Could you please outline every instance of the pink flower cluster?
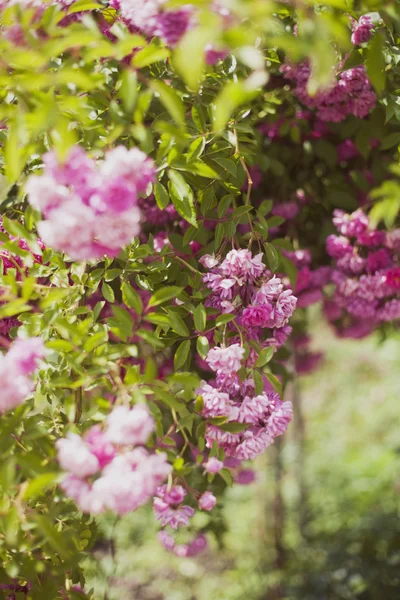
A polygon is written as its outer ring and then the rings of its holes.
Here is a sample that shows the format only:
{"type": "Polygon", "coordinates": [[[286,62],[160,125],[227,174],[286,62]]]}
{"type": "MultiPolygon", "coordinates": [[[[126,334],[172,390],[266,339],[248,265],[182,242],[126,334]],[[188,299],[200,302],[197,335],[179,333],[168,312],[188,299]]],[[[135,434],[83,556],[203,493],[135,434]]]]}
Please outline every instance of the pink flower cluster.
{"type": "Polygon", "coordinates": [[[143,447],[154,430],[154,421],[145,405],[137,404],[132,408],[117,405],[107,417],[104,429],[94,425],[83,438],[70,432],[66,438],[57,441],[58,461],[61,467],[66,473],[62,481],[61,486],[67,495],[74,500],[82,511],[93,514],[100,514],[109,509],[121,515],[135,510],[153,497],[161,483],[165,480],[172,470],[164,453],[157,454],[151,453],[143,447]]]}
{"type": "Polygon", "coordinates": [[[300,65],[293,65],[285,64],[281,68],[285,78],[294,81],[295,85],[294,91],[299,100],[307,107],[315,109],[318,118],[323,121],[330,122],[341,122],[349,115],[353,115],[359,118],[365,118],[376,105],[376,96],[372,88],[363,65],[340,72],[337,77],[336,81],[329,89],[319,92],[313,96],[308,93],[307,86],[311,72],[308,64],[304,63],[300,65]]]}
{"type": "Polygon", "coordinates": [[[113,257],[139,233],[140,213],[138,206],[138,194],[145,194],[148,185],[155,180],[154,162],[136,147],[129,150],[121,145],[106,153],[104,161],[97,166],[94,160],[90,159],[81,147],[77,146],[71,149],[65,161],[61,164],[54,152],[44,155],[44,173],[40,176],[30,176],[26,188],[30,204],[42,213],[45,219],[38,224],[38,232],[46,244],[52,248],[65,252],[74,260],[100,259],[105,255],[113,257]]]}
{"type": "Polygon", "coordinates": [[[400,269],[399,265],[400,243],[400,229],[388,232],[370,228],[368,216],[360,209],[351,214],[347,214],[340,210],[335,210],[333,221],[339,235],[332,235],[327,238],[326,245],[327,251],[334,261],[334,267],[331,278],[335,285],[334,295],[325,302],[325,314],[329,321],[334,323],[340,334],[355,337],[362,337],[372,331],[379,323],[400,320],[400,269]]]}
{"type": "Polygon", "coordinates": [[[379,13],[370,13],[364,15],[360,17],[358,21],[353,20],[352,27],[352,31],[351,40],[353,44],[357,46],[367,42],[371,38],[372,32],[376,25],[381,19],[379,13]]]}
{"type": "Polygon", "coordinates": [[[219,309],[223,313],[234,313],[238,323],[244,330],[250,339],[259,339],[263,329],[272,329],[277,334],[276,341],[295,310],[297,300],[292,294],[291,288],[286,289],[280,278],[275,276],[271,277],[262,261],[262,253],[255,256],[248,250],[243,249],[230,251],[222,262],[209,255],[204,255],[199,262],[211,271],[202,278],[212,293],[207,299],[206,305],[219,309]]]}
{"type": "Polygon", "coordinates": [[[206,437],[207,447],[212,447],[214,441],[224,449],[226,455],[241,460],[252,460],[261,453],[272,443],[275,437],[284,433],[292,417],[292,407],[290,402],[282,402],[278,394],[274,392],[264,392],[256,395],[253,379],[240,380],[237,373],[241,369],[244,350],[237,343],[225,348],[216,347],[210,350],[206,360],[209,365],[216,373],[216,378],[213,384],[203,382],[196,393],[202,397],[204,406],[202,413],[206,419],[212,419],[218,417],[226,417],[227,427],[207,424],[206,437]],[[240,432],[230,431],[229,423],[233,422],[249,425],[240,432]]]}
{"type": "MultiPolygon", "coordinates": [[[[119,0],[116,4],[114,0],[115,7],[120,10],[122,18],[130,27],[143,33],[149,37],[159,37],[166,45],[173,47],[177,45],[183,36],[195,26],[197,17],[195,5],[190,4],[174,9],[165,8],[165,0],[119,0]]],[[[204,47],[206,64],[213,65],[227,56],[227,50],[216,48],[211,42],[204,47]]],[[[230,11],[224,7],[214,4],[212,7],[214,12],[220,15],[224,23],[230,22],[230,11]]]]}
{"type": "Polygon", "coordinates": [[[24,402],[34,389],[34,383],[31,377],[39,365],[40,360],[44,358],[45,350],[43,342],[41,338],[29,338],[15,340],[5,355],[0,354],[0,378],[1,384],[0,399],[0,413],[4,413],[15,408],[24,402]]]}

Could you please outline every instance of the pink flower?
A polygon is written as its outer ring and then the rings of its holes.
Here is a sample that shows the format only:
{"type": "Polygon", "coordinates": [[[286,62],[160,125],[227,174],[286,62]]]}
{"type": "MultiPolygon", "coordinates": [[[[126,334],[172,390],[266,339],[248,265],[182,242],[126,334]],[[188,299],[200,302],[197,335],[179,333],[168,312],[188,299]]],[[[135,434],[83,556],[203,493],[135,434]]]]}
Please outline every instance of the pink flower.
{"type": "Polygon", "coordinates": [[[283,290],[284,288],[281,279],[274,275],[272,278],[261,286],[256,293],[253,300],[257,304],[264,304],[269,303],[276,299],[283,290]]]}
{"type": "Polygon", "coordinates": [[[205,418],[221,416],[229,416],[231,408],[231,402],[228,394],[219,391],[210,385],[203,382],[200,388],[195,392],[203,397],[204,407],[202,413],[205,418]]]}
{"type": "Polygon", "coordinates": [[[231,250],[227,255],[220,267],[221,273],[228,277],[234,277],[248,282],[257,278],[264,272],[265,268],[262,262],[262,252],[253,258],[252,253],[248,250],[242,249],[240,250],[231,250]]]}
{"type": "Polygon", "coordinates": [[[292,290],[288,289],[280,294],[277,300],[274,313],[275,327],[282,327],[287,324],[288,320],[292,315],[296,307],[297,302],[297,298],[292,295],[292,290]]]}
{"type": "Polygon", "coordinates": [[[41,359],[43,359],[45,355],[44,341],[38,337],[24,339],[20,338],[15,340],[8,353],[8,361],[14,361],[14,367],[17,372],[23,375],[30,375],[36,370],[41,359]]]}
{"type": "Polygon", "coordinates": [[[17,339],[11,346],[9,350],[5,355],[0,354],[0,379],[2,384],[0,395],[0,414],[13,409],[24,402],[31,393],[34,388],[34,384],[32,380],[29,376],[35,369],[39,360],[44,356],[44,347],[41,338],[29,338],[27,339],[17,339]]]}
{"type": "Polygon", "coordinates": [[[175,547],[175,541],[172,535],[171,535],[167,532],[163,530],[158,532],[157,537],[159,541],[164,547],[165,549],[169,551],[173,551],[175,547]]]}
{"type": "Polygon", "coordinates": [[[177,508],[172,508],[168,503],[157,497],[155,497],[153,505],[156,519],[160,521],[163,527],[168,525],[177,530],[180,527],[189,525],[190,518],[195,514],[194,509],[186,505],[180,506],[177,508]]]}
{"type": "Polygon", "coordinates": [[[57,453],[57,459],[62,469],[80,478],[84,478],[96,474],[100,469],[100,464],[98,459],[91,451],[88,445],[82,439],[79,435],[72,433],[68,433],[66,438],[60,439],[56,441],[57,453]]]}
{"type": "Polygon", "coordinates": [[[271,321],[271,318],[273,314],[273,308],[271,304],[265,303],[266,304],[251,305],[247,306],[242,312],[240,319],[240,324],[245,328],[258,327],[256,326],[264,327],[268,327],[271,321]]]}
{"type": "Polygon", "coordinates": [[[215,257],[216,256],[212,255],[206,254],[207,255],[203,255],[199,260],[200,265],[201,264],[208,269],[212,269],[213,268],[220,263],[219,262],[215,257]]]}
{"type": "Polygon", "coordinates": [[[157,489],[157,496],[167,503],[171,505],[176,505],[181,503],[185,497],[187,493],[183,487],[179,485],[177,486],[172,486],[169,491],[167,485],[163,485],[157,489]]]}
{"type": "Polygon", "coordinates": [[[385,274],[385,279],[388,286],[393,289],[398,290],[400,289],[400,268],[398,267],[393,267],[395,268],[388,269],[385,274]]]}
{"type": "Polygon", "coordinates": [[[215,496],[209,491],[207,491],[203,493],[199,499],[198,504],[199,504],[199,508],[206,511],[210,511],[215,507],[217,500],[215,496]]]}
{"type": "Polygon", "coordinates": [[[153,417],[150,414],[146,406],[142,404],[137,404],[131,409],[126,406],[116,406],[108,416],[106,422],[107,426],[105,435],[108,440],[114,443],[122,445],[142,445],[146,443],[155,426],[153,417]]]}
{"type": "Polygon", "coordinates": [[[349,241],[346,237],[342,236],[331,235],[326,238],[326,249],[328,254],[332,257],[339,258],[343,256],[348,253],[352,253],[353,249],[349,241]]]}
{"type": "Polygon", "coordinates": [[[226,348],[215,347],[209,350],[206,360],[208,364],[213,371],[219,371],[220,373],[228,375],[235,372],[239,371],[241,367],[241,363],[245,350],[238,344],[234,344],[226,348]]]}
{"type": "Polygon", "coordinates": [[[208,460],[204,465],[205,469],[208,473],[215,474],[217,473],[224,468],[224,464],[223,461],[218,460],[216,457],[212,457],[208,459],[208,460]]]}
{"type": "Polygon", "coordinates": [[[128,149],[121,145],[106,153],[105,159],[100,168],[101,175],[106,182],[112,179],[122,178],[133,186],[141,193],[145,194],[147,188],[149,184],[155,182],[155,168],[153,160],[137,148],[128,149]]]}
{"type": "Polygon", "coordinates": [[[103,468],[113,460],[116,455],[116,451],[114,446],[106,437],[100,426],[93,426],[87,433],[84,438],[85,441],[91,452],[97,459],[101,468],[103,468]]]}
{"type": "Polygon", "coordinates": [[[254,432],[248,430],[243,433],[243,441],[237,446],[235,456],[241,460],[253,460],[265,451],[268,446],[272,444],[273,439],[266,429],[259,429],[254,432]]]}
{"type": "Polygon", "coordinates": [[[287,401],[280,404],[272,413],[268,420],[268,426],[267,424],[268,433],[275,437],[284,433],[293,417],[292,403],[287,401]]]}

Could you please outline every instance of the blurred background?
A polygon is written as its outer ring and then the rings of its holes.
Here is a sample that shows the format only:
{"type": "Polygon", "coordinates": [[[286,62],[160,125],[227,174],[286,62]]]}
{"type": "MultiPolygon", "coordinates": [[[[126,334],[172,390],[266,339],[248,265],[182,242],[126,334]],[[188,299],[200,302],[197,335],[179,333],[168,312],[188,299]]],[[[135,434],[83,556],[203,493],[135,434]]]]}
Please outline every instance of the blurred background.
{"type": "MultiPolygon", "coordinates": [[[[95,588],[95,598],[110,600],[320,600],[352,599],[369,600],[400,600],[400,440],[399,436],[400,362],[400,333],[395,333],[390,339],[382,340],[376,335],[361,341],[337,339],[315,312],[314,317],[313,345],[315,350],[324,352],[324,362],[314,373],[300,377],[287,391],[287,398],[295,403],[295,419],[279,445],[275,444],[255,464],[255,482],[241,485],[236,484],[228,490],[223,508],[218,508],[212,529],[219,535],[209,534],[209,549],[196,558],[179,558],[165,551],[155,537],[158,529],[151,510],[144,508],[116,522],[105,519],[102,523],[103,539],[98,541],[89,560],[88,585],[95,588]]],[[[197,525],[207,527],[210,515],[197,513],[197,525]]]]}

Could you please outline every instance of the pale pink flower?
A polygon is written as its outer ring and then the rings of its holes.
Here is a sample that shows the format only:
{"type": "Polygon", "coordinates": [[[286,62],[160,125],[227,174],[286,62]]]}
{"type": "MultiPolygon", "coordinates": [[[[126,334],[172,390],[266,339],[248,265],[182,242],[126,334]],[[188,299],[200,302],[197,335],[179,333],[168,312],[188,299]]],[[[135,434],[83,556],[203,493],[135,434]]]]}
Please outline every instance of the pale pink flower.
{"type": "Polygon", "coordinates": [[[85,478],[96,473],[100,470],[100,465],[98,460],[95,455],[91,452],[89,447],[78,434],[68,433],[66,438],[60,439],[56,441],[57,457],[59,463],[62,469],[80,478],[85,478]]]}
{"type": "Polygon", "coordinates": [[[234,344],[226,348],[215,347],[209,350],[206,361],[213,371],[218,371],[223,374],[230,374],[239,371],[241,367],[241,363],[245,350],[238,344],[234,344]]]}
{"type": "Polygon", "coordinates": [[[131,408],[124,406],[116,406],[106,419],[106,438],[113,443],[121,445],[144,445],[153,431],[155,426],[153,418],[144,404],[138,404],[131,408]]]}
{"type": "Polygon", "coordinates": [[[203,493],[199,499],[198,504],[199,504],[199,508],[206,511],[210,511],[215,507],[217,500],[215,496],[209,491],[207,491],[203,493]]]}

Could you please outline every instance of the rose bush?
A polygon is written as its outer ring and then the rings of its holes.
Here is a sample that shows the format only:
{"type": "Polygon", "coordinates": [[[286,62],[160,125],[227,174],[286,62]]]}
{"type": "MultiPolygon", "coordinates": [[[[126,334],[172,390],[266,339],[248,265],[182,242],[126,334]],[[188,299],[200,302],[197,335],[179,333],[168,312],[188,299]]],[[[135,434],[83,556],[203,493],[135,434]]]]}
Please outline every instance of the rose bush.
{"type": "Polygon", "coordinates": [[[205,550],[208,535],[221,536],[217,513],[226,487],[240,477],[242,464],[264,452],[289,426],[294,408],[284,397],[285,384],[293,377],[317,366],[321,358],[308,352],[308,306],[323,301],[326,316],[340,335],[360,337],[378,328],[387,336],[400,317],[398,153],[400,112],[397,92],[399,7],[367,3],[357,11],[337,1],[323,5],[257,2],[169,3],[152,0],[91,1],[85,0],[2,0],[1,5],[1,241],[0,314],[2,355],[0,506],[0,581],[6,597],[53,598],[94,597],[86,587],[82,562],[96,539],[96,515],[109,510],[119,516],[152,501],[163,547],[184,558],[205,550]],[[191,522],[197,510],[208,513],[208,525],[199,531],[191,522]]]}

